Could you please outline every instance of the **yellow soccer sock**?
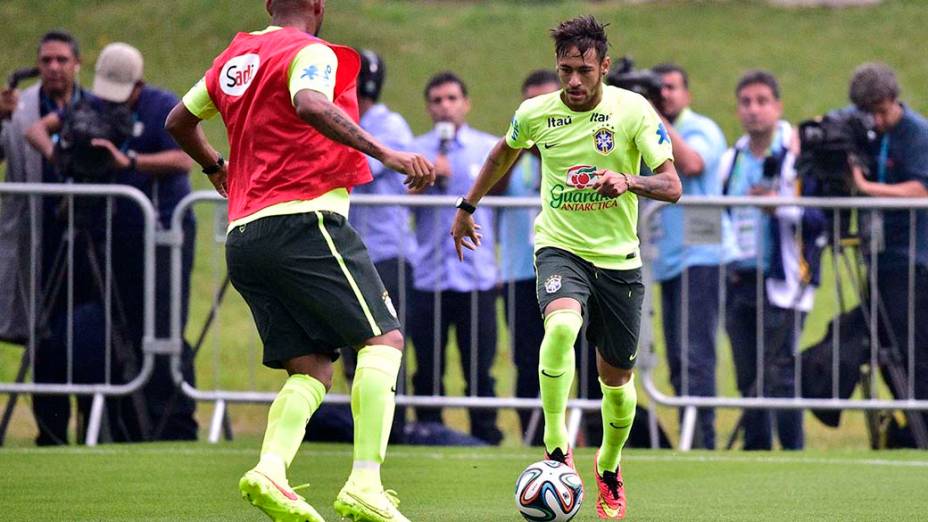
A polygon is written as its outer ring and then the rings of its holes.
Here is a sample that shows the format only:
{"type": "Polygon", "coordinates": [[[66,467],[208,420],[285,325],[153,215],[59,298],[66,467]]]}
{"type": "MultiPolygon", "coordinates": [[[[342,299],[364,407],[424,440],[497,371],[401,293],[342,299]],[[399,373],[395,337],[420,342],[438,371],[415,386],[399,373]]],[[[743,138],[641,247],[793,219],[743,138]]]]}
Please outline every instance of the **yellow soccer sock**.
{"type": "Polygon", "coordinates": [[[551,312],[545,319],[544,324],[545,334],[540,348],[539,367],[539,382],[545,422],[544,429],[544,443],[549,454],[559,447],[566,453],[568,449],[568,435],[565,421],[567,404],[575,372],[575,357],[573,345],[583,323],[582,317],[577,311],[564,309],[551,312]]]}
{"type": "Polygon", "coordinates": [[[602,404],[603,436],[597,464],[600,475],[605,471],[614,471],[618,468],[621,457],[621,451],[628,437],[634,420],[637,402],[637,394],[634,382],[634,375],[624,385],[616,387],[608,386],[600,380],[600,384],[603,395],[602,404]]]}
{"type": "Polygon", "coordinates": [[[268,412],[268,423],[261,451],[261,459],[257,469],[276,478],[286,477],[286,471],[295,456],[304,437],[307,422],[322,402],[326,392],[325,386],[318,380],[306,374],[296,374],[289,377],[273,402],[268,412]]]}
{"type": "Polygon", "coordinates": [[[402,352],[395,348],[383,345],[374,345],[362,348],[358,353],[356,372],[352,388],[351,403],[354,422],[354,464],[349,480],[363,485],[380,486],[380,465],[384,460],[394,414],[397,376],[401,365],[402,352]]]}

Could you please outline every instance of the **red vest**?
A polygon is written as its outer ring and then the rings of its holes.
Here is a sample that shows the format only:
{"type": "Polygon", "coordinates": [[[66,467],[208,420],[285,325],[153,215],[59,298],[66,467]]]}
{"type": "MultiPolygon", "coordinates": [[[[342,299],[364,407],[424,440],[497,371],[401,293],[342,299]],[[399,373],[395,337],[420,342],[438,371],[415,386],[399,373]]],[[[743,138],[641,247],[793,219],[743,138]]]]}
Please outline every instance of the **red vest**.
{"type": "Polygon", "coordinates": [[[291,101],[288,84],[288,68],[298,52],[309,44],[322,43],[334,51],[338,61],[334,91],[334,103],[348,114],[356,124],[359,120],[356,81],[361,59],[352,48],[331,44],[294,28],[285,28],[262,34],[238,33],[224,52],[219,55],[205,75],[206,87],[226,126],[230,148],[228,168],[228,211],[231,222],[272,205],[289,201],[313,199],[336,188],[347,188],[369,182],[372,178],[365,156],[356,150],[329,139],[298,117],[291,101]]]}

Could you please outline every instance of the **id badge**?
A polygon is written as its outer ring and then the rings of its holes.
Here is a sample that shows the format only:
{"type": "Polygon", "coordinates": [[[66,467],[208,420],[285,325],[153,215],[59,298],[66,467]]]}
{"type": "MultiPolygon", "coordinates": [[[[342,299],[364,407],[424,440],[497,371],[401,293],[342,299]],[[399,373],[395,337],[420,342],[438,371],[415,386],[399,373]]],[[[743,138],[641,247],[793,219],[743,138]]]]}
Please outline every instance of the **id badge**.
{"type": "Polygon", "coordinates": [[[732,221],[737,245],[739,252],[741,258],[748,258],[757,256],[757,214],[758,210],[750,207],[736,207],[732,209],[732,221]]]}

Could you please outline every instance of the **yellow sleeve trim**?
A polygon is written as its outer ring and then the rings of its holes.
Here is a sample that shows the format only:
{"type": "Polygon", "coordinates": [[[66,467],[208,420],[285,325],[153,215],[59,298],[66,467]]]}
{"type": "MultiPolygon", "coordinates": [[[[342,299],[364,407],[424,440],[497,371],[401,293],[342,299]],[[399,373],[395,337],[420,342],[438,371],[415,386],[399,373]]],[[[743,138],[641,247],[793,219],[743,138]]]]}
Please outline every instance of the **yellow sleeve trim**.
{"type": "Polygon", "coordinates": [[[288,79],[291,101],[300,90],[308,89],[323,93],[329,101],[333,101],[337,67],[337,57],[332,49],[322,43],[313,43],[300,50],[292,61],[288,70],[288,79]]]}
{"type": "Polygon", "coordinates": [[[185,106],[193,115],[202,120],[206,120],[211,118],[217,114],[218,110],[210,97],[205,84],[205,79],[201,78],[183,97],[182,101],[185,106]]]}

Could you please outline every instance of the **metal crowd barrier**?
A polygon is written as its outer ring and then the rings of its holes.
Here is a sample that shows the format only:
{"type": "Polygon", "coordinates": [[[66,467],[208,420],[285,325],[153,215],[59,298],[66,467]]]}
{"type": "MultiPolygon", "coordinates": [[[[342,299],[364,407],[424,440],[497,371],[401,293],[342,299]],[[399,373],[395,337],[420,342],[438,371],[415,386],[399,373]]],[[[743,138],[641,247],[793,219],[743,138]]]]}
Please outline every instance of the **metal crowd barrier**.
{"type": "MultiPolygon", "coordinates": [[[[758,291],[758,307],[757,397],[720,396],[710,397],[689,394],[688,373],[687,307],[682,305],[681,395],[666,394],[655,380],[656,368],[667,361],[658,361],[652,321],[642,321],[640,368],[641,381],[649,397],[660,405],[683,408],[680,448],[685,451],[692,447],[698,408],[857,410],[902,410],[912,412],[928,410],[928,400],[915,398],[915,379],[928,379],[928,375],[916,375],[915,364],[914,305],[916,211],[928,209],[928,199],[864,198],[707,197],[683,197],[677,204],[682,209],[701,221],[702,232],[710,238],[722,235],[723,212],[732,207],[751,207],[770,208],[786,206],[823,209],[831,216],[832,236],[839,236],[846,216],[840,211],[858,209],[868,211],[900,210],[909,212],[908,267],[903,275],[908,280],[908,327],[899,345],[906,350],[908,363],[904,373],[896,372],[901,399],[878,399],[879,372],[875,369],[881,367],[881,343],[877,332],[882,311],[877,292],[860,293],[863,288],[877,288],[879,239],[878,220],[870,219],[868,225],[860,224],[864,249],[860,252],[861,260],[850,261],[843,255],[837,242],[831,241],[827,247],[831,254],[832,270],[838,292],[832,334],[832,393],[830,398],[810,398],[802,396],[802,359],[797,345],[794,351],[796,375],[792,397],[764,397],[762,381],[764,373],[763,319],[764,295],[758,291]],[[852,286],[850,290],[866,297],[860,303],[869,331],[869,379],[862,399],[839,397],[839,363],[842,349],[839,318],[845,310],[845,299],[841,292],[841,284],[852,286]],[[839,271],[858,273],[863,265],[867,267],[861,280],[840,281],[839,271]]],[[[650,237],[652,221],[667,204],[653,202],[644,207],[639,224],[647,285],[643,317],[651,317],[655,310],[651,261],[657,254],[650,237]]],[[[719,327],[724,328],[726,280],[724,264],[718,281],[705,281],[707,285],[718,285],[721,300],[719,327]]],[[[919,415],[909,415],[912,426],[925,431],[919,415]]],[[[692,244],[710,244],[712,240],[705,241],[695,238],[692,244]]],[[[756,248],[757,260],[762,254],[763,248],[756,248]]],[[[683,270],[684,289],[688,270],[683,270]]]]}
{"type": "MultiPolygon", "coordinates": [[[[413,395],[406,385],[406,364],[410,357],[410,352],[404,359],[397,391],[397,406],[484,409],[510,408],[535,410],[534,424],[539,430],[541,401],[537,398],[491,397],[477,397],[477,385],[472,386],[469,394],[464,396],[439,396],[437,384],[432,395],[413,395]]],[[[230,436],[230,430],[226,415],[228,403],[271,403],[276,396],[277,389],[265,391],[256,390],[226,389],[218,385],[210,389],[205,385],[196,386],[184,381],[180,371],[180,357],[172,357],[172,374],[185,394],[197,401],[215,403],[208,436],[209,442],[217,442],[223,435],[230,436]]],[[[456,198],[452,196],[394,196],[352,195],[352,209],[364,206],[393,206],[451,208],[456,198]]],[[[180,278],[181,264],[180,235],[174,235],[170,242],[172,246],[172,339],[179,339],[181,335],[180,278]]],[[[224,199],[213,191],[201,191],[190,194],[179,203],[175,210],[172,230],[179,231],[178,226],[184,213],[197,203],[213,204],[221,215],[225,213],[224,199]]],[[[584,392],[579,397],[568,402],[570,413],[568,418],[569,432],[572,438],[579,432],[583,411],[599,411],[600,400],[587,399],[584,392]]],[[[481,202],[481,207],[506,208],[538,208],[541,202],[536,198],[518,198],[486,197],[481,202]]],[[[226,296],[227,282],[215,276],[216,285],[212,290],[215,305],[226,296]]],[[[260,342],[255,331],[254,336],[249,342],[258,348],[248,348],[249,364],[259,365],[260,342]]],[[[350,395],[333,391],[326,395],[326,401],[337,404],[350,404],[350,395]]],[[[221,248],[225,233],[225,222],[220,218],[216,223],[213,241],[221,248]]],[[[590,350],[584,348],[581,352],[580,366],[581,370],[595,364],[590,350]]],[[[207,329],[217,325],[215,306],[203,323],[207,329]]],[[[201,332],[193,335],[195,352],[205,335],[201,332]]],[[[397,314],[404,325],[407,312],[406,306],[400,306],[397,314]]],[[[470,349],[472,373],[475,367],[476,348],[470,349]]],[[[215,268],[215,272],[224,272],[224,257],[215,268]]],[[[508,327],[503,319],[497,326],[502,330],[508,327]]],[[[249,330],[254,330],[252,318],[248,315],[249,330]]],[[[205,370],[200,361],[198,374],[202,376],[205,370]]],[[[431,349],[438,351],[438,335],[431,349]]],[[[436,382],[443,377],[437,371],[433,378],[436,382]]],[[[508,331],[510,341],[519,332],[508,331]]],[[[476,304],[474,297],[477,292],[472,292],[472,311],[476,304]]],[[[442,230],[451,224],[441,223],[442,230]]],[[[472,342],[476,342],[476,335],[471,335],[472,342]]],[[[204,262],[204,257],[200,255],[198,262],[204,262]]],[[[253,375],[256,371],[249,368],[249,374],[253,375]]],[[[412,281],[402,281],[407,285],[412,285],[412,281]]],[[[492,244],[481,248],[495,248],[492,244]]],[[[440,291],[434,296],[440,300],[440,291]]],[[[578,371],[578,382],[582,377],[578,371]]],[[[436,323],[441,319],[434,317],[436,323]]],[[[197,318],[192,323],[201,321],[197,318]]]]}
{"type": "MultiPolygon", "coordinates": [[[[156,211],[146,196],[135,188],[123,185],[8,183],[0,183],[1,204],[10,204],[21,196],[33,225],[30,229],[27,249],[31,262],[26,288],[21,288],[27,303],[28,338],[23,342],[24,351],[16,382],[0,383],[0,393],[10,394],[0,431],[1,438],[9,422],[18,394],[49,395],[81,395],[93,397],[86,430],[86,445],[95,446],[99,440],[106,397],[134,394],[151,378],[155,354],[175,354],[178,347],[169,340],[155,339],[154,316],[154,262],[156,234],[156,211]],[[112,300],[113,269],[112,264],[112,234],[114,198],[125,198],[137,205],[144,218],[144,246],[141,255],[144,263],[144,278],[138,283],[144,286],[143,309],[142,362],[135,375],[124,384],[114,384],[110,364],[114,356],[115,337],[120,334],[114,330],[114,304],[112,300]],[[102,383],[74,383],[74,286],[76,278],[95,278],[94,284],[102,299],[105,317],[104,347],[105,375],[102,383]],[[26,382],[30,367],[49,319],[41,301],[49,296],[53,300],[47,308],[55,307],[56,299],[66,299],[66,377],[63,383],[39,382],[26,382]],[[61,280],[57,289],[38,287],[39,274],[44,261],[37,256],[42,240],[41,233],[35,224],[37,216],[41,216],[44,197],[63,196],[62,209],[67,218],[59,250],[56,255],[60,260],[56,272],[61,280]],[[105,233],[102,261],[94,246],[80,253],[80,234],[90,235],[78,215],[88,209],[79,205],[84,197],[104,197],[105,233]],[[75,257],[86,255],[93,274],[75,274],[75,257]]],[[[88,205],[99,211],[99,201],[88,205]]],[[[3,289],[11,293],[15,289],[3,289]]],[[[95,239],[88,238],[92,245],[95,239]]]]}

